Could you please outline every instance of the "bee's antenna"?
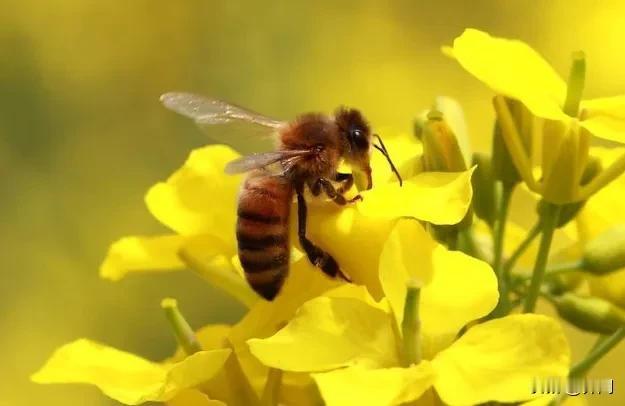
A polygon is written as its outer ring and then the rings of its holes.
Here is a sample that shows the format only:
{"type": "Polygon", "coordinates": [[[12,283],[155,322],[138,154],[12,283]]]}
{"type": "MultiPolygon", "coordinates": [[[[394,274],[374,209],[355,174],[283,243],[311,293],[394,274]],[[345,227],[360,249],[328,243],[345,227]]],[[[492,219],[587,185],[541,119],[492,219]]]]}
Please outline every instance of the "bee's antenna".
{"type": "Polygon", "coordinates": [[[400,187],[404,184],[403,183],[402,179],[397,169],[392,161],[384,144],[381,138],[378,134],[373,134],[373,136],[377,138],[380,144],[380,146],[373,144],[374,147],[384,155],[388,162],[391,167],[392,170],[397,177],[399,181],[400,187]]]}

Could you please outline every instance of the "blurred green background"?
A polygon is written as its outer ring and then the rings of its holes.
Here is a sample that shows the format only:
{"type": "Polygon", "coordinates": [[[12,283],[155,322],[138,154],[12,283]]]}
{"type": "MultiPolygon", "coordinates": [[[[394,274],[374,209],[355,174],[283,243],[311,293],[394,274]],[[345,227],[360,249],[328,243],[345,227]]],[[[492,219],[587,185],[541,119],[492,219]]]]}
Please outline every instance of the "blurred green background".
{"type": "MultiPolygon", "coordinates": [[[[98,279],[97,270],[110,242],[123,235],[156,233],[161,230],[142,204],[148,186],[166,177],[184,161],[190,149],[206,143],[206,138],[189,122],[161,108],[157,96],[168,90],[187,90],[219,97],[283,119],[308,110],[330,111],[340,104],[358,106],[383,133],[409,130],[412,118],[438,94],[454,96],[464,104],[476,148],[486,149],[491,121],[490,92],[440,53],[440,45],[447,44],[466,27],[476,27],[498,35],[524,39],[546,56],[562,74],[567,72],[570,51],[585,49],[589,63],[587,96],[622,94],[625,89],[625,4],[621,1],[391,1],[348,1],[282,2],[189,0],[177,1],[3,0],[0,15],[0,237],[1,256],[0,297],[3,305],[0,320],[0,405],[112,405],[96,389],[77,386],[36,386],[27,379],[59,345],[84,335],[155,360],[168,356],[175,346],[159,307],[161,297],[175,296],[195,327],[211,322],[234,322],[242,313],[241,306],[188,273],[133,275],[117,284],[98,279]]],[[[593,376],[615,378],[616,396],[586,399],[592,404],[624,405],[624,344],[594,370],[593,376]]],[[[577,358],[588,348],[590,337],[573,333],[577,358]]]]}

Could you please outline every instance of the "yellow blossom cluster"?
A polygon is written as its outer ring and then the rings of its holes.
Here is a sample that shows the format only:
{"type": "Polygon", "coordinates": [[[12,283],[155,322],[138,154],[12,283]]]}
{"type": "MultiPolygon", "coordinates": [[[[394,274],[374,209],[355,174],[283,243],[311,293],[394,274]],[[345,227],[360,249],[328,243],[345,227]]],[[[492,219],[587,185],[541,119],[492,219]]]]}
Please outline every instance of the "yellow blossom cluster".
{"type": "MultiPolygon", "coordinates": [[[[501,147],[471,163],[466,150],[466,136],[446,103],[438,103],[419,124],[417,134],[385,137],[385,143],[404,180],[401,187],[381,156],[372,155],[373,189],[361,192],[363,201],[340,207],[324,199],[310,196],[308,237],[334,257],[353,283],[329,279],[310,263],[297,244],[292,247],[289,276],[275,301],[262,301],[246,283],[237,255],[235,232],[238,190],[244,177],[224,175],[225,165],[240,155],[228,146],[212,145],[194,150],[179,170],[147,191],[146,204],[153,216],[171,231],[164,235],[124,237],[111,246],[99,272],[104,279],[118,280],[130,273],[192,270],[242,303],[248,311],[235,325],[209,325],[192,331],[171,299],[163,302],[181,347],[170,359],[156,363],[84,338],[60,347],[31,379],[40,383],[83,383],[95,385],[110,397],[129,406],[155,400],[178,406],[231,405],[474,405],[488,402],[545,404],[557,398],[531,393],[530,386],[537,377],[564,378],[587,371],[601,355],[596,351],[571,369],[571,352],[561,325],[563,321],[605,335],[595,349],[607,351],[623,337],[625,322],[618,312],[625,302],[625,255],[618,248],[590,249],[594,240],[620,221],[617,198],[622,195],[625,155],[622,149],[591,146],[590,135],[614,142],[625,142],[625,96],[582,101],[584,59],[577,54],[568,84],[532,49],[520,41],[497,38],[469,28],[444,51],[495,92],[496,132],[501,147]],[[514,223],[507,209],[513,190],[531,197],[529,201],[538,202],[537,226],[527,229],[514,223]],[[538,235],[542,236],[530,276],[517,269],[516,261],[538,235]],[[562,320],[534,313],[537,297],[546,297],[562,316],[562,320]],[[550,250],[554,232],[561,227],[568,238],[559,251],[550,250]],[[552,261],[575,262],[563,272],[548,269],[552,261]],[[487,166],[501,157],[506,154],[509,174],[501,173],[503,166],[487,166]],[[493,240],[484,244],[480,237],[486,228],[493,240]],[[586,177],[593,159],[601,166],[586,177]],[[515,252],[506,248],[521,243],[515,252]]],[[[625,241],[625,232],[613,234],[625,241]]]]}

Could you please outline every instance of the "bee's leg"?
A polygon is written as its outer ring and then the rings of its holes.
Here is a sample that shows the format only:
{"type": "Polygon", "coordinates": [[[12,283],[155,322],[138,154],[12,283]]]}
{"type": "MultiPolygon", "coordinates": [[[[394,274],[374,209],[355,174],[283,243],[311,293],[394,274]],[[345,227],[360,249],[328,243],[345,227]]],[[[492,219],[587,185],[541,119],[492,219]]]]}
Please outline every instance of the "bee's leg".
{"type": "Polygon", "coordinates": [[[349,190],[352,186],[354,182],[354,178],[352,174],[350,173],[337,173],[335,176],[334,180],[342,185],[337,189],[338,193],[342,194],[349,190]]]}
{"type": "Polygon", "coordinates": [[[336,203],[340,205],[344,205],[347,203],[352,203],[362,199],[361,195],[356,195],[354,198],[347,200],[341,192],[337,191],[331,181],[325,178],[320,178],[316,181],[328,196],[336,203]]]}
{"type": "Polygon", "coordinates": [[[321,269],[324,273],[333,278],[339,277],[351,283],[351,280],[341,271],[337,262],[331,255],[324,251],[313,243],[306,237],[307,217],[307,208],[303,193],[303,187],[299,185],[296,189],[298,208],[298,235],[300,244],[306,253],[308,258],[313,265],[321,269]]]}
{"type": "Polygon", "coordinates": [[[313,181],[308,183],[309,188],[313,196],[319,196],[321,192],[321,184],[317,181],[313,181]]]}

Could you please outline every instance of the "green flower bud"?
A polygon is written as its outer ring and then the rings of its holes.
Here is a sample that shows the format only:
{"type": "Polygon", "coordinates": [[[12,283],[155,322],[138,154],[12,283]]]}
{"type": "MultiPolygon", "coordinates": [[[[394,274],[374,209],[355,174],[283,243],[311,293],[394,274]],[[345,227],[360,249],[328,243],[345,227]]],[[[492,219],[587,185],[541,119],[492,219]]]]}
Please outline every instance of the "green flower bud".
{"type": "Polygon", "coordinates": [[[427,114],[427,119],[423,124],[421,138],[423,145],[423,156],[422,156],[425,171],[453,172],[458,172],[465,171],[467,167],[456,137],[454,133],[444,120],[442,113],[436,110],[432,110],[427,114]]]}
{"type": "Polygon", "coordinates": [[[588,272],[595,274],[601,275],[609,273],[625,267],[625,224],[619,224],[609,229],[586,244],[583,255],[583,269],[588,272]]]}
{"type": "Polygon", "coordinates": [[[568,292],[558,296],[552,297],[551,300],[557,311],[560,316],[575,326],[583,330],[595,333],[604,334],[610,334],[614,332],[618,329],[625,326],[625,312],[611,303],[602,299],[594,297],[584,297],[568,292]]]}
{"type": "MultiPolygon", "coordinates": [[[[427,114],[427,118],[422,127],[421,139],[423,146],[422,162],[424,171],[453,172],[458,172],[465,171],[467,167],[456,137],[454,133],[444,120],[442,113],[436,110],[432,110],[427,114]]],[[[449,243],[457,238],[457,230],[470,226],[472,222],[473,212],[471,208],[459,224],[447,226],[433,226],[432,230],[435,237],[438,241],[445,242],[450,246],[455,245],[449,243]]]]}
{"type": "MultiPolygon", "coordinates": [[[[565,204],[562,206],[558,221],[557,227],[560,228],[567,224],[576,217],[576,216],[586,203],[586,200],[577,202],[565,204]]],[[[601,172],[602,168],[601,161],[595,157],[590,157],[585,169],[580,184],[584,185],[588,183],[601,172]]],[[[543,216],[545,212],[546,203],[544,199],[541,199],[536,206],[536,210],[539,216],[543,216]]]]}
{"type": "Polygon", "coordinates": [[[492,227],[495,220],[495,180],[493,176],[491,157],[486,154],[482,153],[473,153],[472,165],[476,167],[472,177],[473,197],[472,205],[477,217],[487,222],[492,227]]]}

